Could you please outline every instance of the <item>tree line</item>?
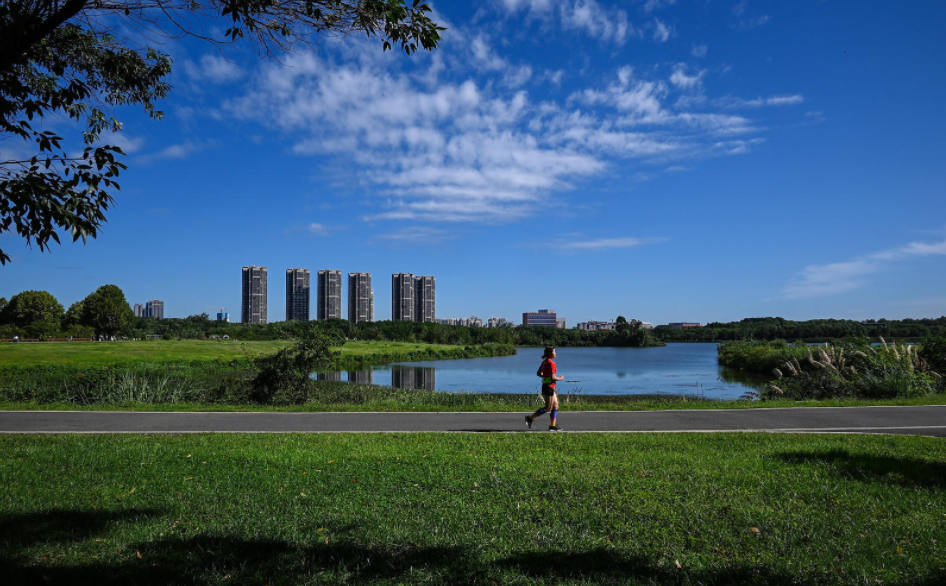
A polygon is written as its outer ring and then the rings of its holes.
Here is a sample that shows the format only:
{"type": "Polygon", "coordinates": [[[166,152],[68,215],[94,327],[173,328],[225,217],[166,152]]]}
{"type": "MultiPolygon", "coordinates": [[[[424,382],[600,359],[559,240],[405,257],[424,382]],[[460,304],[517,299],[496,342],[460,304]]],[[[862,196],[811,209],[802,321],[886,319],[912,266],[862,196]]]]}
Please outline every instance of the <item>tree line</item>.
{"type": "Polygon", "coordinates": [[[853,320],[822,319],[803,321],[793,321],[778,317],[747,318],[740,321],[723,323],[715,322],[696,328],[673,329],[668,326],[658,326],[653,330],[657,337],[666,342],[714,342],[744,340],[789,340],[824,341],[860,337],[910,338],[919,339],[935,336],[946,336],[946,316],[937,318],[892,320],[885,319],[865,320],[866,323],[883,325],[869,325],[853,320]]]}
{"type": "Polygon", "coordinates": [[[134,338],[156,336],[166,339],[207,339],[213,337],[247,340],[278,340],[301,337],[307,323],[324,333],[341,339],[414,342],[437,344],[474,345],[492,343],[522,346],[610,346],[643,347],[662,345],[649,330],[640,327],[640,322],[621,320],[613,331],[590,332],[538,326],[489,328],[400,321],[383,321],[354,323],[340,319],[320,320],[316,322],[287,321],[257,324],[218,322],[205,313],[181,318],[156,319],[135,317],[121,289],[114,285],[104,285],[84,299],[74,303],[66,311],[53,295],[45,291],[24,291],[13,296],[9,301],[0,297],[0,340],[16,336],[32,339],[64,338],[70,336],[85,338],[101,335],[134,338]]]}

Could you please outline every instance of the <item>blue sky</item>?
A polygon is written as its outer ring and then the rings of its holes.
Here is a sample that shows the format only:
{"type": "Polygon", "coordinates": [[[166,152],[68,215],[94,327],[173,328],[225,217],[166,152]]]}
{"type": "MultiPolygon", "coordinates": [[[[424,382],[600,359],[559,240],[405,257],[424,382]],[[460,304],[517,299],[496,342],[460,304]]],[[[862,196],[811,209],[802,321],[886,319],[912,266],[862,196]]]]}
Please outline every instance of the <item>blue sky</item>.
{"type": "Polygon", "coordinates": [[[519,323],[522,312],[553,307],[570,324],[622,315],[656,323],[728,321],[754,316],[781,316],[792,319],[937,317],[946,313],[946,196],[944,74],[946,4],[801,0],[797,2],[653,0],[614,3],[601,0],[483,0],[433,3],[437,21],[449,27],[441,50],[428,54],[382,53],[379,41],[326,38],[314,52],[263,61],[246,45],[221,52],[198,42],[172,41],[161,48],[174,57],[173,93],[162,105],[167,119],[156,123],[134,109],[118,110],[124,131],[109,138],[129,152],[120,195],[100,238],[87,244],[64,244],[43,255],[6,234],[0,242],[15,261],[0,270],[0,297],[28,289],[50,290],[66,307],[105,282],[120,285],[131,303],[163,298],[168,316],[182,317],[223,305],[239,320],[241,266],[269,266],[269,319],[284,319],[284,269],[298,267],[373,272],[377,320],[390,318],[390,274],[403,271],[437,276],[437,317],[502,316],[519,323]]]}

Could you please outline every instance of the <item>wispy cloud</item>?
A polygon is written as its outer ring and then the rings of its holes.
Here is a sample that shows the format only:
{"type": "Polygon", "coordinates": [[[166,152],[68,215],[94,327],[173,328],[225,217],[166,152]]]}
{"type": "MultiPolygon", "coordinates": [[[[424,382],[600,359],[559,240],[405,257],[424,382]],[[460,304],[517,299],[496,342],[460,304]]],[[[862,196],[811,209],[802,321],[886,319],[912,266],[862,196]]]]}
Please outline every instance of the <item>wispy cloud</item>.
{"type": "MultiPolygon", "coordinates": [[[[244,94],[228,100],[221,111],[240,119],[254,120],[293,139],[292,153],[304,156],[330,157],[342,168],[350,168],[364,185],[372,185],[372,209],[363,219],[497,223],[516,221],[536,213],[537,203],[570,191],[578,183],[609,171],[616,157],[670,165],[685,159],[743,154],[762,142],[762,137],[730,137],[760,132],[751,119],[723,111],[706,111],[716,105],[706,100],[670,103],[671,95],[701,96],[706,72],[678,65],[666,79],[652,72],[640,78],[631,67],[619,67],[608,81],[580,88],[565,99],[534,102],[524,84],[535,76],[527,64],[515,63],[500,54],[487,35],[470,36],[460,29],[455,32],[468,41],[473,50],[461,55],[424,57],[428,66],[402,72],[392,55],[379,57],[375,46],[365,47],[363,59],[348,42],[341,62],[314,54],[292,55],[285,64],[263,64],[244,94]]],[[[510,9],[537,9],[535,2],[510,3],[510,9]]],[[[185,146],[158,154],[165,157],[182,156],[185,146]]],[[[554,83],[561,80],[560,70],[546,74],[554,83]]],[[[648,170],[627,169],[628,176],[648,170]]]]}
{"type": "Polygon", "coordinates": [[[188,60],[184,60],[183,67],[185,72],[191,80],[197,83],[208,83],[220,84],[235,81],[241,78],[243,73],[239,66],[232,62],[218,55],[203,55],[198,63],[188,60]]]}
{"type": "Polygon", "coordinates": [[[392,233],[383,234],[375,236],[374,240],[383,241],[387,241],[395,243],[419,243],[432,244],[456,238],[458,236],[456,232],[443,229],[420,226],[411,226],[392,233]]]}
{"type": "Polygon", "coordinates": [[[890,268],[892,261],[900,261],[917,257],[935,255],[946,255],[946,240],[941,242],[931,243],[914,242],[898,248],[878,252],[848,261],[821,265],[810,265],[803,270],[799,277],[783,289],[784,296],[792,299],[818,297],[846,292],[862,287],[868,283],[867,276],[890,268]]]}
{"type": "Polygon", "coordinates": [[[198,152],[212,147],[216,145],[215,141],[194,142],[190,140],[187,140],[182,143],[171,145],[155,153],[147,154],[139,156],[138,160],[142,163],[146,164],[162,160],[185,159],[198,152]]]}
{"type": "Polygon", "coordinates": [[[677,0],[647,0],[643,7],[644,12],[649,14],[654,11],[661,8],[675,4],[677,0]]]}
{"type": "Polygon", "coordinates": [[[659,42],[666,42],[672,35],[673,31],[672,27],[669,27],[658,19],[654,19],[654,30],[653,39],[659,42]]]}
{"type": "Polygon", "coordinates": [[[603,42],[622,46],[627,39],[635,34],[635,29],[629,21],[624,10],[602,6],[595,0],[566,0],[562,1],[544,0],[500,0],[497,5],[508,14],[526,12],[529,17],[541,19],[548,22],[555,18],[564,30],[577,30],[603,42]]]}
{"type": "Polygon", "coordinates": [[[623,248],[632,248],[647,244],[657,243],[666,241],[666,238],[647,238],[625,237],[619,237],[617,238],[608,238],[582,241],[568,242],[558,245],[560,249],[573,251],[584,250],[603,250],[623,248]]]}
{"type": "Polygon", "coordinates": [[[714,100],[717,106],[730,109],[771,107],[792,106],[804,103],[805,99],[803,95],[799,94],[792,94],[790,95],[778,95],[766,97],[761,97],[750,100],[730,96],[714,100]]]}
{"type": "Polygon", "coordinates": [[[706,56],[708,52],[708,47],[705,44],[701,45],[694,45],[690,53],[695,57],[701,58],[706,56]]]}

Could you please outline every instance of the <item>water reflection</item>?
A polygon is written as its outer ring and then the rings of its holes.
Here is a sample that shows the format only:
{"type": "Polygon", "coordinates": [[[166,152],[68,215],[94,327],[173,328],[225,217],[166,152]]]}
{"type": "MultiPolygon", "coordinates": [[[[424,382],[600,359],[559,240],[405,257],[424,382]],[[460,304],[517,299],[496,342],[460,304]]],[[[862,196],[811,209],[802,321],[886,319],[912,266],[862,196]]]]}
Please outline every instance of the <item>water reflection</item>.
{"type": "Polygon", "coordinates": [[[347,371],[348,378],[348,382],[357,384],[368,385],[374,384],[374,370],[370,368],[369,369],[357,371],[347,371]]]}
{"type": "MultiPolygon", "coordinates": [[[[564,395],[570,391],[588,394],[698,394],[716,398],[738,398],[750,389],[760,391],[771,378],[719,367],[715,343],[677,344],[659,348],[560,348],[557,361],[559,372],[567,377],[559,386],[559,392],[564,395]]],[[[318,380],[343,381],[364,384],[388,385],[395,388],[459,392],[537,393],[541,382],[535,375],[542,349],[521,347],[516,355],[500,357],[414,362],[367,367],[358,371],[317,373],[318,380]]]]}
{"type": "Polygon", "coordinates": [[[392,368],[392,381],[391,386],[395,388],[436,390],[435,368],[429,367],[421,367],[394,365],[392,368]]]}

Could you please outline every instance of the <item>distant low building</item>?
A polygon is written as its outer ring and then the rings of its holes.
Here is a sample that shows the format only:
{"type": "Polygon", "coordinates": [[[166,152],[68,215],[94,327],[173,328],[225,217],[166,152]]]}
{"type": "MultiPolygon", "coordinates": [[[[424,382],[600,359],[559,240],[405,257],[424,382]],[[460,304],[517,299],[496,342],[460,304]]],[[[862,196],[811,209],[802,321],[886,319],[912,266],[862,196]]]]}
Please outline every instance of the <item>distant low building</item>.
{"type": "Polygon", "coordinates": [[[683,322],[676,322],[668,324],[671,329],[681,329],[693,327],[702,327],[701,323],[683,322]]]}
{"type": "Polygon", "coordinates": [[[444,325],[483,327],[483,320],[475,316],[472,316],[468,318],[440,318],[432,320],[436,323],[444,325]]]}
{"type": "Polygon", "coordinates": [[[565,322],[564,318],[559,319],[555,311],[548,309],[540,309],[536,312],[524,312],[522,315],[522,325],[529,326],[564,327],[565,322]]]}
{"type": "Polygon", "coordinates": [[[490,328],[505,327],[511,327],[512,323],[507,321],[506,318],[496,317],[489,317],[486,323],[486,327],[490,328]]]}
{"type": "Polygon", "coordinates": [[[644,329],[650,330],[654,330],[654,326],[652,323],[648,322],[641,322],[640,326],[644,329]]]}
{"type": "Polygon", "coordinates": [[[590,321],[586,322],[581,322],[576,325],[577,329],[584,331],[605,331],[614,330],[616,325],[614,322],[594,321],[590,321]]]}

